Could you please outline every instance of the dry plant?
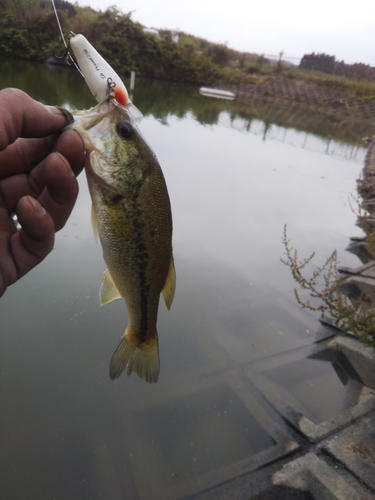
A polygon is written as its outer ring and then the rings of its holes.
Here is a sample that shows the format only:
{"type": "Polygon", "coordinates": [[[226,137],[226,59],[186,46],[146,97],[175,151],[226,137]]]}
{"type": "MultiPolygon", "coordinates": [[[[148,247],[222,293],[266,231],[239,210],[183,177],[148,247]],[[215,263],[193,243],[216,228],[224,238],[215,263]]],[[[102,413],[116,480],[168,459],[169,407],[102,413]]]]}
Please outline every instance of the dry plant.
{"type": "MultiPolygon", "coordinates": [[[[357,225],[363,230],[366,236],[366,241],[368,248],[368,252],[375,261],[375,229],[371,222],[374,218],[364,206],[365,206],[368,201],[368,197],[366,197],[365,193],[362,193],[363,199],[361,199],[352,195],[349,199],[349,204],[352,211],[357,217],[358,219],[357,225]],[[352,205],[355,203],[356,207],[352,205]]],[[[363,182],[361,178],[357,182],[363,182]]]]}
{"type": "Polygon", "coordinates": [[[302,298],[301,293],[296,287],[294,291],[297,302],[302,308],[321,313],[321,316],[330,316],[334,326],[345,332],[353,334],[363,343],[375,347],[375,305],[363,294],[358,298],[350,297],[344,294],[340,286],[342,281],[338,276],[338,264],[337,253],[335,249],[321,267],[317,267],[310,278],[305,277],[303,273],[305,269],[314,259],[315,252],[300,261],[297,250],[292,247],[287,236],[287,226],[284,225],[283,242],[285,250],[285,258],[280,261],[290,269],[294,280],[302,291],[307,291],[310,297],[316,300],[316,305],[302,298]]]}

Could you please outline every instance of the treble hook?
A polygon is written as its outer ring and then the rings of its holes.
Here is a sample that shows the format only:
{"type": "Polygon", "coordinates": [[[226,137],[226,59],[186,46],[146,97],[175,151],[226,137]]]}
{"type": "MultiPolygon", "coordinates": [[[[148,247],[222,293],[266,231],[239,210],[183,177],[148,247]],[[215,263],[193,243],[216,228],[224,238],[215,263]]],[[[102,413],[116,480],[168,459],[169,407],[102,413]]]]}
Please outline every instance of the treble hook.
{"type": "Polygon", "coordinates": [[[63,54],[59,56],[54,52],[56,51],[53,52],[53,56],[57,59],[63,59],[67,65],[72,66],[75,64],[73,57],[71,56],[70,49],[70,45],[68,41],[68,46],[67,44],[63,54]]]}
{"type": "Polygon", "coordinates": [[[106,99],[108,99],[108,100],[113,97],[114,97],[114,90],[116,86],[116,83],[109,77],[107,80],[107,84],[106,99]]]}

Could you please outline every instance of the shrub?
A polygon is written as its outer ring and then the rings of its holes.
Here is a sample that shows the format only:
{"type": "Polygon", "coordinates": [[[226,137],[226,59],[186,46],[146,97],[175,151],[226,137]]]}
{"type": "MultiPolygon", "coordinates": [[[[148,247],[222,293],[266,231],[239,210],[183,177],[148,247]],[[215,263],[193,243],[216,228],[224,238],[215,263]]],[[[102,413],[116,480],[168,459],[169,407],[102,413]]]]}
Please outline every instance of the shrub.
{"type": "Polygon", "coordinates": [[[375,347],[375,304],[362,294],[357,298],[349,297],[343,293],[340,286],[342,281],[338,278],[338,266],[337,253],[335,249],[321,267],[317,267],[310,278],[306,278],[303,273],[306,266],[310,264],[315,256],[315,251],[307,258],[299,260],[297,251],[291,247],[287,235],[287,228],[285,224],[283,236],[283,242],[286,258],[280,260],[290,269],[294,280],[302,291],[307,291],[310,297],[315,300],[316,304],[312,304],[309,300],[304,300],[296,287],[294,291],[296,300],[301,307],[314,311],[320,312],[322,316],[328,314],[332,319],[334,325],[343,331],[354,334],[359,340],[368,345],[375,347]]]}

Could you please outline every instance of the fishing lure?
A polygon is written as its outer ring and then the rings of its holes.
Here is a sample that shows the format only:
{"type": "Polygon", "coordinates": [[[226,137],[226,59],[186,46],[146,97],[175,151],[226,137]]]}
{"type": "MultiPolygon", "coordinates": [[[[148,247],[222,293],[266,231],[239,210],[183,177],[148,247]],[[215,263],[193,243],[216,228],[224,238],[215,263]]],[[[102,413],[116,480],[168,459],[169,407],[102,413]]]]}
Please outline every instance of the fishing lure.
{"type": "Polygon", "coordinates": [[[142,112],[131,102],[126,88],[120,77],[101,55],[97,51],[82,34],[77,34],[70,32],[68,39],[68,44],[66,43],[57,12],[54,1],[55,0],[51,0],[63,42],[66,49],[63,57],[69,64],[73,63],[84,78],[89,88],[96,99],[99,103],[105,100],[108,96],[109,89],[117,102],[126,108],[134,124],[138,125],[143,117],[142,112]],[[72,51],[74,58],[71,56],[70,50],[72,51]]]}
{"type": "Polygon", "coordinates": [[[104,101],[108,95],[108,91],[109,83],[113,90],[114,96],[117,102],[126,108],[130,114],[135,124],[139,124],[143,116],[140,110],[131,102],[126,88],[123,82],[119,76],[114,70],[87,40],[82,34],[74,34],[72,31],[69,36],[69,43],[68,48],[70,47],[81,72],[90,90],[98,102],[104,101]]]}

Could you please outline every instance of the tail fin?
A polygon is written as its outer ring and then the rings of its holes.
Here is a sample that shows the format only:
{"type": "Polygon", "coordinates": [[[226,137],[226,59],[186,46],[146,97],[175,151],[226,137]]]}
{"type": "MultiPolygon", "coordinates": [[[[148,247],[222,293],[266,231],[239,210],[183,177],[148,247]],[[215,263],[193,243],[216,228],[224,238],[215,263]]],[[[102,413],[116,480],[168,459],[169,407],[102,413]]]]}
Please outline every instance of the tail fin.
{"type": "Polygon", "coordinates": [[[160,368],[158,342],[158,334],[152,339],[142,343],[134,343],[127,337],[125,333],[112,357],[110,365],[110,378],[113,380],[119,377],[126,367],[128,377],[132,372],[136,372],[140,377],[145,379],[148,383],[156,383],[158,379],[160,368]]]}

